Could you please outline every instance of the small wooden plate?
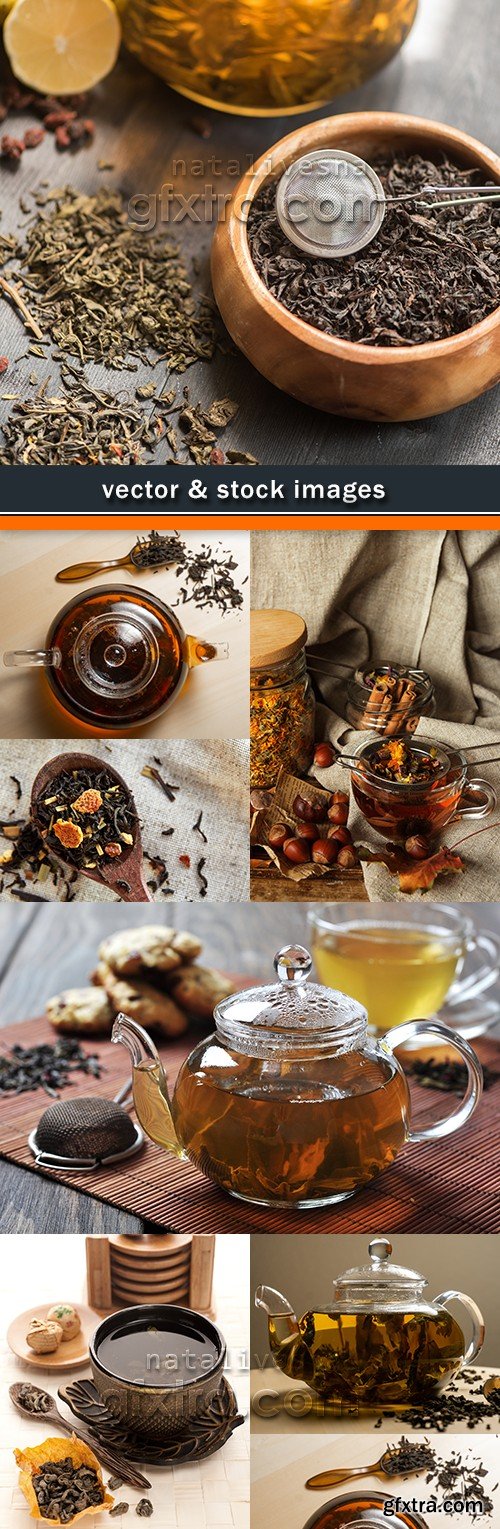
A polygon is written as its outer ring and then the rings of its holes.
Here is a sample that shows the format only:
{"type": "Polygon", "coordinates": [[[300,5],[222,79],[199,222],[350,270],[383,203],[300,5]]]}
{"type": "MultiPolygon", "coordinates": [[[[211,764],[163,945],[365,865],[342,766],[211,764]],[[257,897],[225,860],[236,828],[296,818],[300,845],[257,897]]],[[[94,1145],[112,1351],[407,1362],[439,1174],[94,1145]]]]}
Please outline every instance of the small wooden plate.
{"type": "Polygon", "coordinates": [[[167,1271],[160,1272],[154,1279],[143,1279],[139,1272],[118,1271],[112,1271],[112,1281],[114,1288],[118,1285],[132,1289],[142,1290],[150,1293],[153,1304],[156,1290],[162,1289],[177,1288],[181,1286],[189,1285],[190,1271],[186,1270],[175,1271],[171,1274],[167,1271]]]}
{"type": "Polygon", "coordinates": [[[89,1364],[89,1343],[100,1321],[99,1315],[89,1307],[76,1304],[75,1309],[78,1313],[82,1326],[76,1338],[61,1343],[55,1353],[35,1354],[26,1341],[26,1333],[32,1320],[45,1320],[53,1302],[43,1304],[22,1313],[11,1322],[7,1332],[7,1341],[11,1350],[20,1359],[37,1369],[65,1371],[89,1364]]]}
{"type": "Polygon", "coordinates": [[[178,1304],[184,1301],[188,1305],[189,1285],[170,1286],[157,1288],[154,1292],[144,1291],[141,1287],[124,1285],[113,1282],[113,1295],[117,1298],[126,1302],[128,1306],[137,1305],[146,1306],[159,1304],[178,1304]]]}
{"type": "Polygon", "coordinates": [[[112,1234],[109,1238],[109,1243],[112,1250],[122,1255],[130,1253],[133,1258],[148,1259],[157,1259],[164,1255],[168,1257],[190,1248],[193,1240],[192,1234],[167,1234],[163,1235],[147,1234],[136,1236],[127,1236],[123,1234],[112,1234]]]}
{"type": "Polygon", "coordinates": [[[190,1271],[191,1261],[190,1255],[186,1258],[166,1258],[158,1263],[139,1263],[133,1257],[128,1260],[123,1260],[112,1255],[112,1268],[113,1274],[119,1275],[123,1274],[144,1282],[154,1284],[154,1280],[170,1280],[171,1275],[178,1274],[186,1274],[190,1271]]]}

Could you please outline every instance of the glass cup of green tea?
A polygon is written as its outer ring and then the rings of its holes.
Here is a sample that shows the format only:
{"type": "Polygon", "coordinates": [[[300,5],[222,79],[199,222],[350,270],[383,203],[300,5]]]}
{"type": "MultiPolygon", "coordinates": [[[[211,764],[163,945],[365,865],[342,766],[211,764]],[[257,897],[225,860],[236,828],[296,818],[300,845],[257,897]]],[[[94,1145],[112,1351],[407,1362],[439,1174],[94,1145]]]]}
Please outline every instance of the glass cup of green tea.
{"type": "Polygon", "coordinates": [[[326,986],[346,993],[367,1008],[371,1030],[381,1034],[405,1021],[437,1015],[445,1001],[452,1006],[476,998],[497,980],[500,970],[500,939],[491,932],[476,931],[472,922],[454,907],[427,903],[425,908],[371,903],[367,905],[342,904],[311,910],[309,914],[312,951],[319,980],[326,986]],[[480,957],[469,974],[463,975],[465,960],[470,953],[480,957]]]}

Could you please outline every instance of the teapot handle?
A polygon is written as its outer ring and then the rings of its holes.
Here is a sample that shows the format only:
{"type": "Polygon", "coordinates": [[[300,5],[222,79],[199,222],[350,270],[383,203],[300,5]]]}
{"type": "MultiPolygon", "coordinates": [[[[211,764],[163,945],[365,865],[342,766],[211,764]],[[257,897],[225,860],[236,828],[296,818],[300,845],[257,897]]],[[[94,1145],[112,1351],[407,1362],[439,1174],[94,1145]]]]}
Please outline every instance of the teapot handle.
{"type": "Polygon", "coordinates": [[[479,1308],[472,1298],[459,1291],[451,1290],[445,1292],[436,1298],[433,1304],[440,1309],[447,1308],[450,1301],[456,1301],[463,1306],[472,1320],[473,1332],[471,1340],[462,1361],[462,1367],[471,1364],[476,1358],[483,1346],[485,1337],[485,1326],[482,1314],[479,1308]]]}
{"type": "Polygon", "coordinates": [[[444,1025],[437,1021],[416,1020],[404,1023],[391,1030],[380,1044],[392,1053],[400,1046],[419,1037],[425,1040],[436,1035],[440,1040],[453,1045],[465,1062],[468,1075],[467,1087],[464,1096],[455,1109],[431,1125],[420,1129],[408,1131],[407,1139],[412,1145],[446,1136],[461,1128],[473,1113],[481,1098],[483,1087],[483,1074],[481,1065],[471,1046],[461,1037],[444,1025]]]}
{"type": "Polygon", "coordinates": [[[59,668],[62,662],[62,655],[59,649],[55,649],[16,651],[8,651],[3,654],[3,663],[6,668],[23,667],[41,667],[48,668],[52,667],[59,668]]]}

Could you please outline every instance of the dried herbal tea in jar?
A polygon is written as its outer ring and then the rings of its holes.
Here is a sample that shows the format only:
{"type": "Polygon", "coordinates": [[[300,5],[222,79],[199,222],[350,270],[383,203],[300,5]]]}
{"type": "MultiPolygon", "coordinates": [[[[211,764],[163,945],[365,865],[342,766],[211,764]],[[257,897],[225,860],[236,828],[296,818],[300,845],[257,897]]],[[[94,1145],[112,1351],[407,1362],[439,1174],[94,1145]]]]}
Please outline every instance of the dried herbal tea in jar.
{"type": "Polygon", "coordinates": [[[307,640],[307,628],[302,618],[292,612],[263,610],[252,612],[251,619],[250,765],[251,786],[267,788],[274,785],[282,768],[295,775],[305,775],[311,761],[314,744],[315,704],[306,665],[305,644],[307,640]]]}
{"type": "Polygon", "coordinates": [[[276,214],[277,181],[264,184],[249,210],[247,231],[250,253],[259,276],[273,296],[290,312],[325,334],[360,344],[386,347],[409,346],[438,341],[466,331],[493,312],[500,303],[500,203],[473,196],[474,187],[485,182],[484,170],[461,167],[443,156],[437,165],[416,154],[405,156],[372,156],[370,162],[383,186],[387,201],[384,221],[372,241],[355,254],[339,259],[316,258],[303,253],[283,233],[276,214]],[[456,188],[456,198],[467,198],[457,206],[452,195],[424,192],[423,187],[440,185],[456,188]],[[443,203],[439,208],[421,205],[430,201],[443,203]],[[416,200],[398,201],[414,192],[416,200]]]}

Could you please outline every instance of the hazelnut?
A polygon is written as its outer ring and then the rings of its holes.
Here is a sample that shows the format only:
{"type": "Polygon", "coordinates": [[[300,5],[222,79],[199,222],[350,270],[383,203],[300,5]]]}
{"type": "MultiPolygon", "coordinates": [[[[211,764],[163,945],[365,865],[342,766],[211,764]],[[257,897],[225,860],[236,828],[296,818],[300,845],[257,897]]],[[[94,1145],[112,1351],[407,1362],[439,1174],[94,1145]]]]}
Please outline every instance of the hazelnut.
{"type": "Polygon", "coordinates": [[[412,858],[418,860],[426,858],[429,853],[429,847],[428,843],[424,837],[420,835],[413,835],[406,840],[404,847],[407,854],[412,858]]]}
{"type": "Polygon", "coordinates": [[[348,805],[349,799],[348,793],[341,791],[337,790],[330,794],[330,805],[342,803],[343,804],[348,805]]]}
{"type": "Polygon", "coordinates": [[[312,861],[317,864],[324,865],[331,865],[336,862],[338,853],[338,847],[335,841],[331,839],[318,839],[313,843],[312,850],[312,861]]]}
{"type": "Polygon", "coordinates": [[[290,837],[290,830],[288,826],[284,824],[278,823],[271,826],[268,833],[268,842],[270,846],[277,849],[282,848],[287,839],[290,837]]]}
{"type": "Polygon", "coordinates": [[[328,839],[332,839],[337,841],[339,845],[348,845],[352,844],[352,836],[348,828],[342,825],[338,826],[333,825],[328,831],[327,836],[328,839]]]}
{"type": "Polygon", "coordinates": [[[297,793],[292,805],[292,810],[295,817],[299,820],[311,822],[315,821],[317,813],[317,809],[313,802],[297,793]]]}
{"type": "Polygon", "coordinates": [[[287,839],[283,847],[283,853],[288,860],[297,864],[304,864],[310,862],[310,844],[306,839],[299,837],[287,839]]]}
{"type": "Polygon", "coordinates": [[[317,823],[301,822],[300,825],[300,835],[312,843],[318,836],[318,827],[317,823]]]}
{"type": "Polygon", "coordinates": [[[313,764],[319,768],[328,768],[332,766],[335,760],[336,755],[332,745],[328,741],[316,746],[314,753],[313,764]]]}
{"type": "Polygon", "coordinates": [[[349,808],[348,800],[343,801],[334,801],[328,810],[327,816],[329,821],[337,825],[343,826],[347,825],[349,808]]]}
{"type": "Polygon", "coordinates": [[[358,853],[354,845],[344,845],[339,851],[337,861],[338,865],[346,869],[351,869],[359,866],[359,858],[358,853]]]}

